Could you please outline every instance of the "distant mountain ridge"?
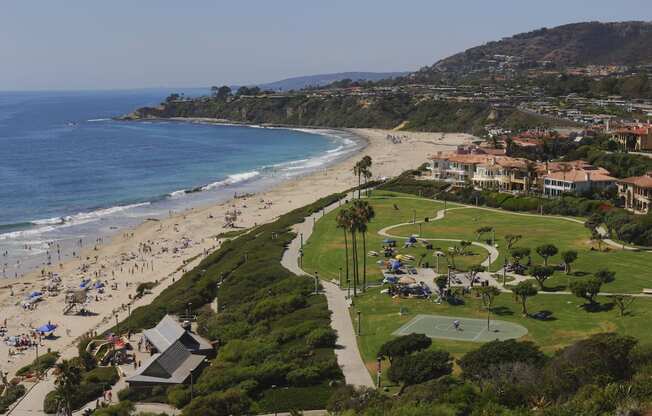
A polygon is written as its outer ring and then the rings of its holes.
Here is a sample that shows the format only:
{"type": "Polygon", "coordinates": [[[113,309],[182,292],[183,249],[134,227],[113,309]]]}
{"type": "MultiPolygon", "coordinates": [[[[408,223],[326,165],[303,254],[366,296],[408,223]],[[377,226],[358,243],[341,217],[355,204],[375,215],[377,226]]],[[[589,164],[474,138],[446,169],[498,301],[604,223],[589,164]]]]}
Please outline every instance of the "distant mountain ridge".
{"type": "Polygon", "coordinates": [[[429,67],[424,68],[419,72],[465,72],[482,69],[496,63],[496,59],[511,59],[511,64],[523,67],[530,67],[537,64],[558,67],[597,65],[652,65],[652,22],[630,21],[609,23],[593,22],[574,23],[552,28],[544,28],[516,35],[469,49],[441,60],[429,67]]]}
{"type": "Polygon", "coordinates": [[[399,77],[407,74],[410,72],[340,72],[342,73],[321,74],[305,76],[293,77],[269,83],[254,84],[264,90],[286,91],[291,90],[299,90],[308,87],[318,87],[327,85],[333,82],[348,79],[355,81],[363,80],[368,81],[379,81],[377,80],[399,77]]]}

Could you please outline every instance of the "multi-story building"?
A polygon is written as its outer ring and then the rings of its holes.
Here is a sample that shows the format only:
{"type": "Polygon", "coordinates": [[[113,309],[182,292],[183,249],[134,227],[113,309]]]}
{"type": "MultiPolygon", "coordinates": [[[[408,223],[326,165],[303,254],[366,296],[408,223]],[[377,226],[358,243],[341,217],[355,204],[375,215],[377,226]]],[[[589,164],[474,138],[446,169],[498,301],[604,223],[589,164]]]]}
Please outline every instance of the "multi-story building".
{"type": "Polygon", "coordinates": [[[528,163],[525,159],[521,159],[505,156],[482,153],[466,153],[458,151],[453,153],[444,153],[440,152],[430,160],[430,168],[434,179],[451,183],[458,186],[471,185],[483,189],[493,189],[505,191],[525,191],[529,186],[528,163]]]}
{"type": "Polygon", "coordinates": [[[618,128],[612,132],[611,140],[617,143],[620,150],[624,152],[639,152],[652,151],[652,126],[649,124],[639,124],[635,125],[631,125],[618,128]]]}
{"type": "Polygon", "coordinates": [[[626,178],[618,181],[618,190],[619,196],[623,202],[624,208],[637,214],[647,214],[650,210],[652,202],[652,171],[646,173],[646,175],[626,178]]]}
{"type": "Polygon", "coordinates": [[[601,191],[615,184],[617,179],[610,176],[606,170],[601,168],[596,168],[589,165],[591,167],[571,167],[570,170],[563,169],[550,172],[543,176],[543,194],[549,196],[558,196],[566,193],[581,194],[592,191],[601,191]]]}

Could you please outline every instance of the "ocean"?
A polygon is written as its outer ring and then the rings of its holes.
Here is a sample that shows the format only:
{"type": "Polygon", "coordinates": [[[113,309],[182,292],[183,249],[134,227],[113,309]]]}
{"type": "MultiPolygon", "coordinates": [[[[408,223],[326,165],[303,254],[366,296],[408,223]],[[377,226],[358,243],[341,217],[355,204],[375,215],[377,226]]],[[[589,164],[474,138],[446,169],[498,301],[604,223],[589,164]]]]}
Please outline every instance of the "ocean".
{"type": "MultiPolygon", "coordinates": [[[[145,105],[155,105],[162,101],[169,91],[153,90],[73,92],[0,92],[0,247],[3,277],[18,277],[36,267],[66,259],[78,243],[88,244],[100,237],[111,236],[121,229],[139,224],[148,218],[158,218],[186,208],[224,201],[236,194],[259,191],[286,179],[311,172],[340,160],[360,148],[361,143],[352,136],[342,131],[268,128],[161,121],[118,121],[111,119],[145,105]]],[[[209,93],[201,90],[190,90],[187,95],[209,93]]]]}

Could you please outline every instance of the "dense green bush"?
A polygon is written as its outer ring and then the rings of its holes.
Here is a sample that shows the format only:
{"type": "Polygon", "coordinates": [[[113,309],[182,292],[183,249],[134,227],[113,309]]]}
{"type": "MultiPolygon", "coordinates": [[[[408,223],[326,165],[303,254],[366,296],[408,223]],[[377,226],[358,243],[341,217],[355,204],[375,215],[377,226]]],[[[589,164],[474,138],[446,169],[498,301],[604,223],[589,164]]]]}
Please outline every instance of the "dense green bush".
{"type": "Polygon", "coordinates": [[[14,403],[24,395],[26,391],[26,387],[21,384],[11,384],[3,391],[0,397],[0,413],[5,413],[13,403],[14,403]]]}
{"type": "Polygon", "coordinates": [[[83,374],[82,383],[98,383],[108,385],[113,385],[118,381],[119,377],[116,367],[98,367],[83,374]]]}
{"type": "Polygon", "coordinates": [[[118,392],[118,397],[120,401],[142,402],[163,403],[167,402],[167,392],[165,387],[161,386],[156,386],[152,387],[127,387],[119,391],[118,392]]]}
{"type": "Polygon", "coordinates": [[[318,328],[311,331],[306,337],[306,343],[310,346],[314,348],[327,347],[334,347],[337,340],[337,333],[330,328],[318,328]]]}
{"type": "Polygon", "coordinates": [[[31,363],[19,369],[16,373],[17,376],[24,376],[35,373],[42,373],[46,370],[53,367],[59,356],[59,352],[53,351],[40,356],[31,363]]]}

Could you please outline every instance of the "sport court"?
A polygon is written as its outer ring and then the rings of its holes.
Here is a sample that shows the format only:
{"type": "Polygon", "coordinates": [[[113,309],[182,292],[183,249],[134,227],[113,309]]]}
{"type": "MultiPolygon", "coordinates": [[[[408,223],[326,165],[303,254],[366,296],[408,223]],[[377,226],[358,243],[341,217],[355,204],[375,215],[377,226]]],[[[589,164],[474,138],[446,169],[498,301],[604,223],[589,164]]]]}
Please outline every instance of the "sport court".
{"type": "Polygon", "coordinates": [[[478,319],[432,315],[418,315],[392,334],[398,336],[407,335],[413,333],[423,334],[431,338],[476,342],[486,342],[496,340],[503,340],[517,338],[521,337],[527,334],[527,329],[521,325],[509,322],[491,319],[488,331],[486,319],[478,319]],[[459,330],[454,327],[454,320],[460,321],[459,330]]]}

